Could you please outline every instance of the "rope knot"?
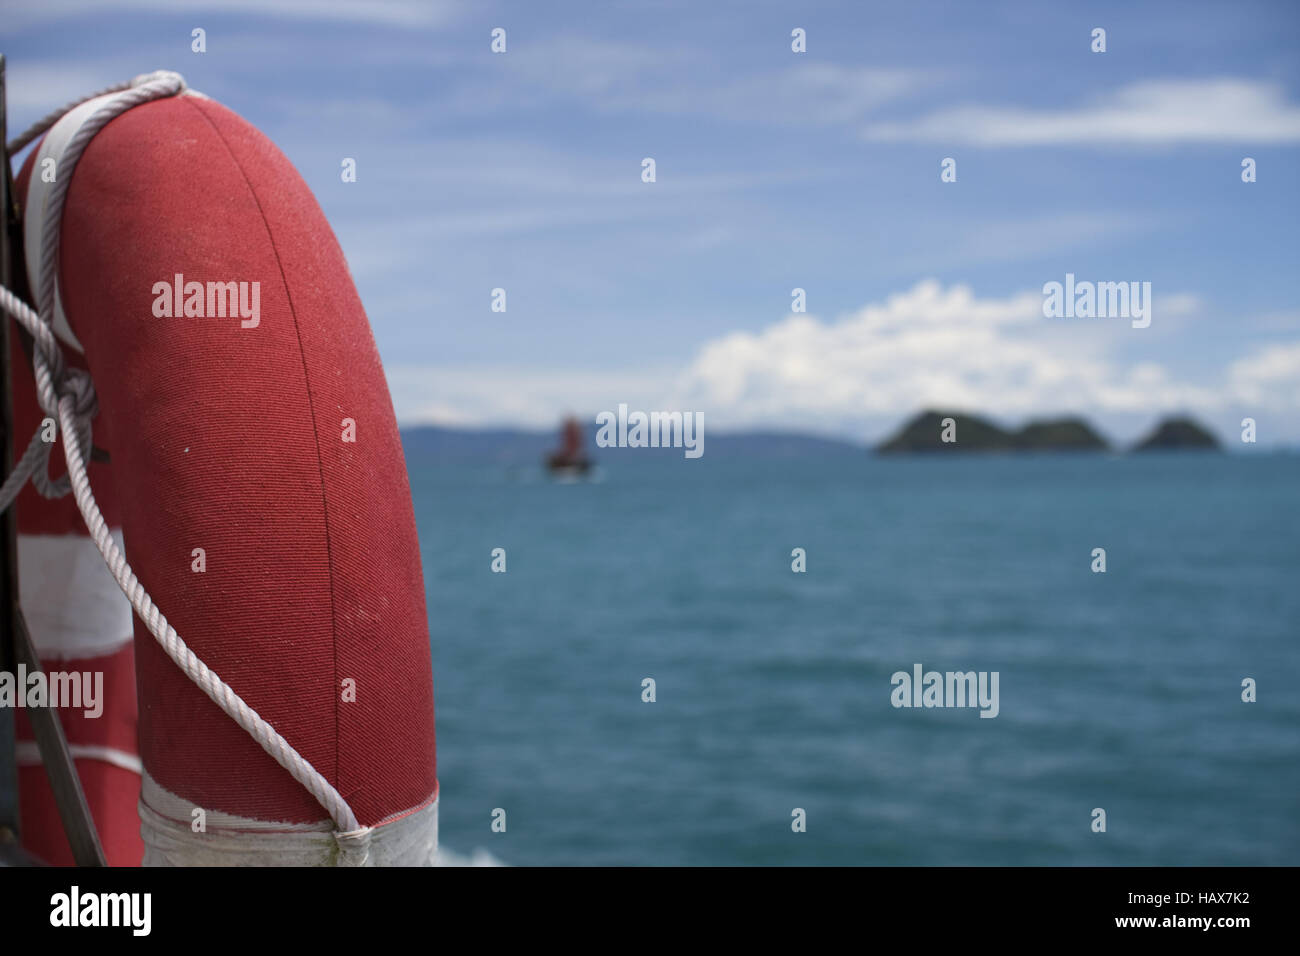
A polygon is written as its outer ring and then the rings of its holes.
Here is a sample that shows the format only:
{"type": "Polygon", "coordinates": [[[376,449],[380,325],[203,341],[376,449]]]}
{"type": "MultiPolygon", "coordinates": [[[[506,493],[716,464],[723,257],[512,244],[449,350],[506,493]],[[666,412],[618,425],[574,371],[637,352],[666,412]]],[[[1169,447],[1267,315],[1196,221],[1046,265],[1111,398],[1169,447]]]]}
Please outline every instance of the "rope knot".
{"type": "Polygon", "coordinates": [[[97,395],[90,374],[84,369],[68,367],[55,390],[58,400],[70,396],[73,400],[73,412],[79,419],[92,419],[98,412],[97,395]]]}
{"type": "Polygon", "coordinates": [[[347,831],[335,831],[334,836],[339,848],[338,866],[365,866],[369,860],[370,840],[374,828],[362,826],[356,829],[347,831]]]}
{"type": "Polygon", "coordinates": [[[158,70],[147,73],[139,74],[132,79],[129,85],[134,88],[155,82],[161,82],[166,84],[173,90],[167,95],[173,95],[187,89],[187,84],[183,76],[175,71],[163,70],[158,70]]]}

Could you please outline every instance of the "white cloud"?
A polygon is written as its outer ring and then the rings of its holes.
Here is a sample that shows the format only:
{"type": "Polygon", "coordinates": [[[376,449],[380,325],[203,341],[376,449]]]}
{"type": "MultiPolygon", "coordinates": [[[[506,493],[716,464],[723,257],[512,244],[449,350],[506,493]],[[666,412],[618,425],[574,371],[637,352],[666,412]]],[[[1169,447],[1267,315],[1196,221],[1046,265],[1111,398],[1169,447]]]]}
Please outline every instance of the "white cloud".
{"type": "MultiPolygon", "coordinates": [[[[703,343],[684,367],[581,369],[389,366],[388,375],[400,421],[466,425],[514,424],[547,428],[568,412],[586,416],[626,401],[633,408],[702,411],[711,427],[727,430],[770,426],[875,439],[924,407],[941,407],[985,413],[1008,422],[1073,413],[1136,435],[1162,414],[1193,412],[1224,428],[1240,414],[1275,413],[1273,434],[1293,441],[1300,434],[1287,426],[1300,412],[1300,341],[1263,346],[1227,364],[1218,376],[1191,376],[1169,365],[1180,360],[1176,340],[1165,346],[1144,340],[1168,361],[1122,359],[1119,354],[1145,333],[1122,319],[1047,320],[1042,316],[1042,293],[1028,291],[1001,298],[979,298],[965,285],[948,287],[930,279],[832,322],[803,314],[788,316],[756,332],[737,331],[703,343]]],[[[1155,300],[1154,329],[1167,307],[1171,316],[1199,311],[1197,297],[1180,292],[1155,300]]]]}
{"type": "Polygon", "coordinates": [[[501,110],[530,111],[547,102],[568,100],[600,113],[640,113],[679,116],[708,116],[722,121],[762,124],[817,125],[859,122],[881,105],[901,98],[936,81],[937,74],[912,69],[846,66],[823,62],[801,63],[786,68],[759,72],[741,72],[717,61],[713,51],[683,47],[653,47],[638,43],[572,34],[530,38],[530,42],[512,48],[487,82],[470,82],[440,102],[440,108],[479,114],[501,110]],[[501,84],[498,72],[509,73],[514,82],[501,84]]]}
{"type": "Polygon", "coordinates": [[[19,29],[67,18],[86,18],[109,13],[116,16],[133,11],[186,16],[209,14],[234,13],[256,16],[324,21],[362,22],[397,27],[414,27],[435,25],[449,18],[454,9],[448,0],[367,0],[360,2],[345,0],[193,0],[182,12],[174,0],[118,0],[109,11],[101,0],[43,0],[5,13],[10,29],[19,29]]]}
{"type": "Polygon", "coordinates": [[[141,63],[166,62],[144,56],[114,56],[96,59],[82,58],[75,60],[34,60],[22,57],[15,59],[11,56],[6,59],[6,91],[11,137],[16,133],[29,117],[33,121],[56,109],[113,85],[127,81],[139,74],[155,68],[151,65],[142,68],[141,63]]]}
{"type": "Polygon", "coordinates": [[[773,73],[741,78],[711,88],[691,89],[679,86],[645,98],[645,105],[652,109],[677,113],[709,113],[731,120],[801,124],[833,124],[857,121],[882,105],[911,93],[931,81],[914,71],[897,69],[845,67],[829,63],[812,63],[773,73]]]}
{"type": "Polygon", "coordinates": [[[1194,142],[1290,143],[1300,141],[1300,107],[1289,101],[1279,83],[1225,77],[1206,79],[1168,79],[1137,82],[1087,104],[1065,109],[1034,109],[1009,106],[961,106],[935,112],[913,120],[869,125],[863,133],[868,140],[932,142],[986,146],[1022,146],[1056,144],[1103,145],[1148,145],[1194,142]]]}
{"type": "MultiPolygon", "coordinates": [[[[829,422],[838,428],[909,415],[924,407],[942,406],[1014,417],[1039,416],[1070,412],[1150,415],[1178,409],[1220,410],[1269,395],[1271,401],[1300,411],[1300,346],[1277,346],[1234,364],[1217,384],[1184,379],[1163,364],[1149,360],[1127,364],[1115,355],[1127,336],[1143,335],[1122,319],[1050,320],[1042,317],[1042,294],[1030,291],[1005,298],[979,299],[964,285],[945,289],[932,279],[832,323],[807,315],[791,315],[756,333],[737,332],[704,344],[679,381],[674,400],[683,407],[700,408],[731,427],[777,423],[824,430],[829,422]]],[[[1156,300],[1153,322],[1159,323],[1165,304],[1175,316],[1197,309],[1196,297],[1183,293],[1156,300]]]]}
{"type": "Polygon", "coordinates": [[[675,370],[663,368],[645,368],[602,370],[580,369],[543,369],[508,366],[419,366],[385,363],[385,371],[399,422],[405,425],[423,423],[463,426],[489,426],[504,425],[552,429],[563,415],[571,413],[593,418],[597,411],[616,408],[619,402],[646,409],[669,407],[665,403],[675,370]]]}
{"type": "Polygon", "coordinates": [[[1256,349],[1249,355],[1230,363],[1228,377],[1235,395],[1242,403],[1258,405],[1274,410],[1294,411],[1300,408],[1300,342],[1267,345],[1256,349]]]}

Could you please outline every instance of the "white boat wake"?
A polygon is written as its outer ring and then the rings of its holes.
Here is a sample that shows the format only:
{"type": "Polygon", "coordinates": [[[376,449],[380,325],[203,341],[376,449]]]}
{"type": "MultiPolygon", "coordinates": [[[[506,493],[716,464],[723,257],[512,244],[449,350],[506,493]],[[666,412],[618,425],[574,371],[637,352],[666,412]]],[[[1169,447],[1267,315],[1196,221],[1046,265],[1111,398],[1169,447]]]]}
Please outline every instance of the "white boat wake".
{"type": "Polygon", "coordinates": [[[474,849],[470,855],[462,855],[443,847],[439,847],[436,865],[440,867],[496,867],[509,865],[498,859],[489,852],[480,847],[474,849]]]}

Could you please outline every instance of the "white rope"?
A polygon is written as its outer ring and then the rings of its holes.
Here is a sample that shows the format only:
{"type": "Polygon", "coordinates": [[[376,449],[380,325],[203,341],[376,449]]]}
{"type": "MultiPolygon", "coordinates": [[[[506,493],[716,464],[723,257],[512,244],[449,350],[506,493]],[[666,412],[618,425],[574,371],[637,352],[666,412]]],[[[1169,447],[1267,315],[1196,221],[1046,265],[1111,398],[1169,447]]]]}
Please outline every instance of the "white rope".
{"type": "MultiPolygon", "coordinates": [[[[58,262],[60,221],[67,190],[80,155],[94,135],[112,119],[136,105],[183,92],[186,83],[179,74],[163,71],[138,77],[88,119],[69,142],[47,204],[37,291],[38,313],[0,285],[0,305],[34,337],[33,363],[39,406],[56,421],[66,440],[62,443],[69,473],[57,482],[48,477],[49,444],[41,440],[40,427],[0,491],[0,513],[7,509],[29,476],[43,495],[56,498],[71,490],[88,529],[115,580],[143,622],[167,654],[195,684],[317,799],[337,825],[341,861],[363,863],[370,828],[361,826],[346,800],[312,765],[189,648],[154,603],[116,545],[91,491],[85,460],[91,446],[91,420],[98,411],[93,383],[85,371],[67,366],[51,327],[58,262]]],[[[44,130],[33,128],[18,138],[23,144],[44,130]]],[[[57,121],[61,113],[44,119],[45,128],[57,121]]]]}

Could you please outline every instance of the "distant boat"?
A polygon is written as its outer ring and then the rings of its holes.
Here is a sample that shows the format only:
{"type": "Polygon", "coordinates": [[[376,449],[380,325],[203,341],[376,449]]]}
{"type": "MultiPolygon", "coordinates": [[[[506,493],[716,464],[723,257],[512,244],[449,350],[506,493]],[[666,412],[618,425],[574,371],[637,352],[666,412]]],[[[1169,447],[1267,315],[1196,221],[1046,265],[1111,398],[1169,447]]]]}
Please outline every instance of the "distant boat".
{"type": "Polygon", "coordinates": [[[561,431],[561,446],[546,457],[546,467],[552,477],[563,478],[573,478],[586,476],[592,467],[592,462],[586,455],[584,450],[582,429],[577,419],[571,416],[564,421],[561,431]]]}

